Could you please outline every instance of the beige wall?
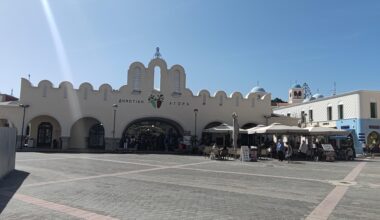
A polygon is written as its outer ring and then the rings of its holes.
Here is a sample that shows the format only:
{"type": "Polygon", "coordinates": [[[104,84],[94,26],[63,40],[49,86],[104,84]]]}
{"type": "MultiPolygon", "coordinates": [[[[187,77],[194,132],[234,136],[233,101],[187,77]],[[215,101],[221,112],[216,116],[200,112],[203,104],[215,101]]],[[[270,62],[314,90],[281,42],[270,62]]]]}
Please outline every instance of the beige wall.
{"type": "MultiPolygon", "coordinates": [[[[186,77],[185,70],[179,65],[175,65],[168,69],[166,62],[161,59],[153,59],[146,68],[142,63],[136,62],[131,64],[128,71],[128,84],[116,90],[107,84],[103,84],[96,91],[90,83],[82,83],[78,89],[74,89],[70,82],[61,82],[58,87],[54,87],[52,83],[46,80],[41,81],[38,86],[34,86],[26,79],[21,79],[21,91],[20,102],[29,105],[26,116],[26,122],[38,116],[48,115],[55,119],[60,125],[60,133],[62,137],[72,137],[71,144],[78,146],[83,146],[83,138],[88,137],[88,131],[80,133],[80,137],[73,137],[72,128],[76,129],[74,124],[82,118],[90,117],[102,123],[105,130],[105,137],[112,137],[114,111],[112,105],[117,103],[116,122],[116,138],[120,138],[127,125],[136,119],[148,117],[156,117],[169,119],[178,122],[187,133],[194,134],[194,109],[198,109],[197,126],[197,137],[201,136],[202,129],[210,122],[218,121],[232,124],[232,113],[237,112],[239,119],[239,124],[243,125],[247,123],[265,124],[267,120],[263,117],[271,114],[271,94],[259,92],[251,93],[244,96],[238,91],[228,95],[223,91],[219,91],[212,95],[207,90],[203,90],[196,94],[186,88],[186,77]],[[154,108],[148,100],[149,96],[158,92],[164,96],[164,100],[160,108],[154,108]],[[159,92],[153,88],[154,82],[154,69],[158,66],[161,70],[161,87],[159,92]],[[136,81],[136,72],[139,76],[136,81]],[[138,87],[134,84],[138,82],[138,87]],[[136,91],[136,87],[141,88],[136,91]]],[[[0,111],[0,118],[6,118],[15,121],[16,128],[21,126],[22,112],[21,107],[13,107],[14,114],[10,109],[6,112],[0,111]]],[[[85,123],[85,128],[91,125],[85,123]]],[[[273,118],[270,122],[277,120],[273,118]]]]}

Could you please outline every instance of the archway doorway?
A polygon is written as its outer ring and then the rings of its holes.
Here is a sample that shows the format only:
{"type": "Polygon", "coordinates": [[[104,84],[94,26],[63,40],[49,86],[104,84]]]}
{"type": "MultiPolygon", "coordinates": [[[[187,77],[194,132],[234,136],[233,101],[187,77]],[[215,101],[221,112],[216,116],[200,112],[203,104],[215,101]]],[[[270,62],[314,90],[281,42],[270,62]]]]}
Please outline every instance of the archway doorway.
{"type": "Polygon", "coordinates": [[[98,120],[94,118],[90,117],[86,117],[77,120],[72,126],[70,132],[70,148],[84,148],[101,149],[105,149],[104,127],[102,123],[98,120]]]}
{"type": "Polygon", "coordinates": [[[52,135],[53,127],[51,123],[47,122],[43,122],[38,125],[37,139],[37,146],[40,147],[50,147],[52,144],[52,135]]]}
{"type": "Polygon", "coordinates": [[[88,143],[88,147],[91,148],[100,149],[104,149],[105,144],[104,133],[104,128],[102,124],[99,123],[92,126],[89,131],[88,143]]]}
{"type": "Polygon", "coordinates": [[[183,128],[176,122],[168,119],[160,118],[144,118],[132,122],[125,128],[121,142],[121,146],[125,146],[130,149],[134,149],[138,151],[174,151],[178,148],[179,144],[182,140],[183,136],[183,128]]]}
{"type": "Polygon", "coordinates": [[[61,127],[58,121],[54,118],[50,116],[44,115],[39,116],[35,117],[26,124],[24,135],[25,133],[25,141],[29,147],[50,148],[60,148],[59,140],[61,136],[61,127]]]}

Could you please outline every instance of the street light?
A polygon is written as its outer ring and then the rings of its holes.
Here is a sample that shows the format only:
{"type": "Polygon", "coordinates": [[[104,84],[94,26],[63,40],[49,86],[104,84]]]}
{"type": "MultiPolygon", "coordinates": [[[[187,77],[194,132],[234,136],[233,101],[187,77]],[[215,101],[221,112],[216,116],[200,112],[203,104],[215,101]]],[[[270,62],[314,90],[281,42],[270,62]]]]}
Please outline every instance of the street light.
{"type": "Polygon", "coordinates": [[[23,108],[23,115],[22,126],[21,135],[20,148],[22,148],[23,144],[23,138],[24,134],[23,136],[24,128],[25,116],[26,108],[30,107],[31,106],[27,104],[23,105],[25,104],[19,104],[19,107],[23,108]]]}
{"type": "Polygon", "coordinates": [[[117,104],[113,104],[112,106],[114,111],[113,118],[113,132],[112,130],[113,136],[113,141],[114,145],[116,145],[115,142],[115,127],[116,117],[116,113],[118,106],[117,104]]]}
{"type": "Polygon", "coordinates": [[[195,147],[197,143],[197,117],[198,109],[194,109],[194,117],[195,115],[194,121],[195,119],[194,126],[194,133],[195,133],[194,137],[195,137],[194,143],[195,147]]]}

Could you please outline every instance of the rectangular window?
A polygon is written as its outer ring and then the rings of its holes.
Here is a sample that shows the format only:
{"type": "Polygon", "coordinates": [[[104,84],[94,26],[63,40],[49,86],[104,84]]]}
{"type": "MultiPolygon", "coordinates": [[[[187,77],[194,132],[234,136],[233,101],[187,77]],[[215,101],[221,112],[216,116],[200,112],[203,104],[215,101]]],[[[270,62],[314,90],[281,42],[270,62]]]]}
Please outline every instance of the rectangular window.
{"type": "Polygon", "coordinates": [[[309,121],[312,122],[313,120],[313,110],[309,110],[309,121]]]}
{"type": "Polygon", "coordinates": [[[306,121],[305,116],[305,112],[303,111],[301,111],[301,123],[305,123],[305,119],[306,121]]]}
{"type": "Polygon", "coordinates": [[[377,118],[377,104],[378,103],[372,102],[370,104],[370,117],[373,118],[377,118]]]}
{"type": "Polygon", "coordinates": [[[327,108],[327,120],[330,120],[328,121],[332,120],[332,107],[330,106],[328,107],[327,108]]]}
{"type": "Polygon", "coordinates": [[[344,117],[344,109],[342,104],[340,105],[338,105],[338,119],[343,119],[344,117]]]}
{"type": "Polygon", "coordinates": [[[287,113],[287,117],[290,117],[292,115],[289,113],[287,113]]]}

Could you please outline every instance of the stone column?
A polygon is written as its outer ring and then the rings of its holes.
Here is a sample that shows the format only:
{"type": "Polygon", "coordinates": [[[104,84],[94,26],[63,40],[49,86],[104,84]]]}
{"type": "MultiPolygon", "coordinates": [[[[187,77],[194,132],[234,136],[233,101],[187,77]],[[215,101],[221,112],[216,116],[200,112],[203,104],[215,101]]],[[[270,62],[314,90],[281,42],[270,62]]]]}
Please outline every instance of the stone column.
{"type": "Polygon", "coordinates": [[[69,148],[70,138],[71,137],[65,137],[61,136],[60,139],[60,146],[62,150],[68,149],[69,148]]]}

